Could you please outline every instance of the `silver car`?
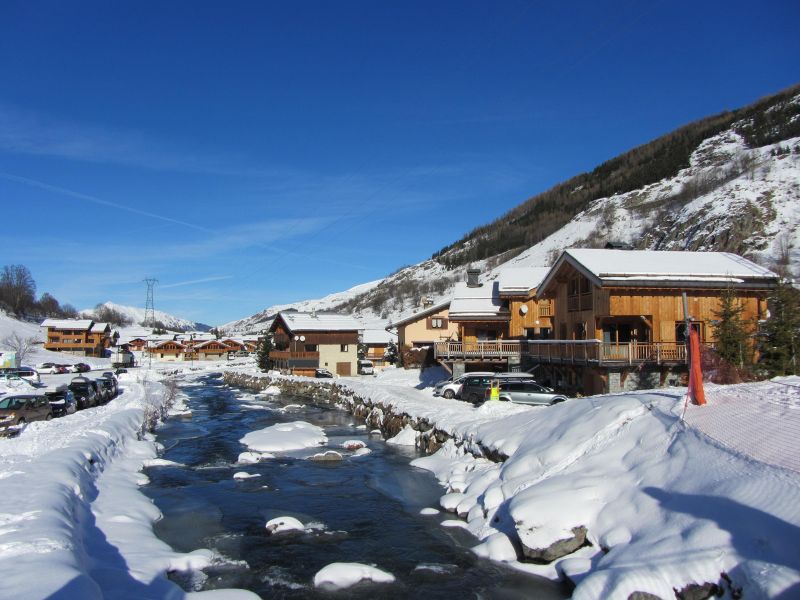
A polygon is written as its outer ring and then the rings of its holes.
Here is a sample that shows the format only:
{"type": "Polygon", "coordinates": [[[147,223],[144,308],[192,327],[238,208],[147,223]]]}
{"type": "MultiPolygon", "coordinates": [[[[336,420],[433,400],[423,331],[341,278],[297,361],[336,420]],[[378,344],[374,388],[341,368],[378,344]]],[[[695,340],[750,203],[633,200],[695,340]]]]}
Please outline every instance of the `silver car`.
{"type": "MultiPolygon", "coordinates": [[[[568,398],[562,394],[555,393],[552,389],[546,387],[533,381],[515,381],[500,381],[499,386],[499,399],[502,401],[507,401],[515,403],[531,405],[553,405],[567,400],[568,398]]],[[[489,399],[490,390],[486,390],[485,400],[489,399]]]]}

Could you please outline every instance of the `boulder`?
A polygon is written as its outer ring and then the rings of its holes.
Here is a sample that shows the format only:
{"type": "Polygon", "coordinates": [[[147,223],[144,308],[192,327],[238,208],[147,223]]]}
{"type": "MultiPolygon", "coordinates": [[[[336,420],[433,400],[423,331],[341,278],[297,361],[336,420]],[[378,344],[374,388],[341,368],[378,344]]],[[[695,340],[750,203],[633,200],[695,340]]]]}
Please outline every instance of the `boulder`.
{"type": "Polygon", "coordinates": [[[586,544],[586,538],[587,530],[585,526],[579,526],[571,528],[573,535],[567,538],[561,539],[556,541],[544,548],[528,548],[523,541],[522,545],[523,555],[528,559],[535,562],[544,563],[549,563],[572,553],[582,546],[586,544]]]}

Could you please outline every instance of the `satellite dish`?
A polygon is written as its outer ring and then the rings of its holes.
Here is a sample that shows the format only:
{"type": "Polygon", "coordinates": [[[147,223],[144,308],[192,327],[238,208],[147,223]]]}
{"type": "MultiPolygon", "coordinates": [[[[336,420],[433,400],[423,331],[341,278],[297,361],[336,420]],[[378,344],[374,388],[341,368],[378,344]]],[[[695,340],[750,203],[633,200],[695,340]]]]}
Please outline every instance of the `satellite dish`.
{"type": "Polygon", "coordinates": [[[522,315],[524,315],[528,313],[528,306],[524,304],[521,306],[520,306],[519,310],[522,315]]]}
{"type": "Polygon", "coordinates": [[[306,336],[300,336],[299,340],[302,342],[304,342],[306,338],[304,337],[306,336]]]}

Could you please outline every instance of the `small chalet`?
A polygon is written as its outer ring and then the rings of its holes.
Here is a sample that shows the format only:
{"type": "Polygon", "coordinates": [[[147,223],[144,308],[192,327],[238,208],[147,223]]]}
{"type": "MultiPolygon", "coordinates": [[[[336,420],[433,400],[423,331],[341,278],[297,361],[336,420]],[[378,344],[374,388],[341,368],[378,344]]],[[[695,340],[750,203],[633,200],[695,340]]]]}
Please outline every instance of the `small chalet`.
{"type": "Polygon", "coordinates": [[[47,338],[43,348],[49,350],[62,352],[77,356],[96,357],[103,357],[106,351],[115,341],[109,323],[96,323],[89,319],[46,319],[40,325],[47,329],[47,338]]]}
{"type": "Polygon", "coordinates": [[[564,251],[537,290],[537,299],[548,299],[554,303],[553,330],[555,341],[531,341],[527,343],[526,359],[549,374],[552,383],[587,394],[617,391],[621,389],[676,384],[686,369],[686,317],[699,332],[704,343],[713,344],[715,340],[715,322],[723,290],[733,288],[743,309],[743,320],[759,321],[767,317],[767,296],[779,281],[778,275],[736,254],[713,252],[645,251],[606,249],[571,249],[564,251]],[[689,315],[684,314],[682,294],[686,294],[689,315]]]}
{"type": "Polygon", "coordinates": [[[441,342],[436,345],[436,357],[440,363],[458,375],[468,369],[505,370],[518,370],[521,364],[524,347],[521,342],[530,339],[546,339],[551,335],[552,323],[552,303],[546,299],[540,300],[536,298],[536,288],[550,269],[543,267],[503,269],[496,281],[480,282],[478,270],[470,269],[467,273],[467,281],[456,285],[450,308],[450,320],[458,326],[458,341],[441,342]]]}
{"type": "Polygon", "coordinates": [[[362,325],[356,320],[349,316],[325,313],[284,311],[276,316],[270,328],[273,335],[274,348],[270,353],[270,358],[278,369],[289,371],[293,374],[314,376],[316,368],[325,368],[339,375],[348,376],[357,374],[357,348],[362,325]]]}
{"type": "Polygon", "coordinates": [[[398,347],[402,349],[407,347],[412,348],[432,347],[436,342],[458,338],[458,327],[449,319],[450,299],[435,304],[425,302],[421,308],[389,324],[386,329],[396,329],[398,347]]]}
{"type": "Polygon", "coordinates": [[[398,337],[393,333],[384,329],[371,329],[367,328],[363,332],[361,343],[366,346],[366,350],[365,359],[372,361],[375,367],[382,367],[386,365],[385,356],[388,345],[393,342],[396,343],[398,337]]]}
{"type": "Polygon", "coordinates": [[[211,340],[195,343],[190,347],[194,353],[193,360],[216,360],[227,359],[229,353],[236,351],[221,340],[211,340]]]}
{"type": "Polygon", "coordinates": [[[191,349],[189,347],[175,340],[170,339],[163,341],[157,342],[147,348],[151,357],[167,361],[176,361],[185,360],[186,353],[191,349]]]}

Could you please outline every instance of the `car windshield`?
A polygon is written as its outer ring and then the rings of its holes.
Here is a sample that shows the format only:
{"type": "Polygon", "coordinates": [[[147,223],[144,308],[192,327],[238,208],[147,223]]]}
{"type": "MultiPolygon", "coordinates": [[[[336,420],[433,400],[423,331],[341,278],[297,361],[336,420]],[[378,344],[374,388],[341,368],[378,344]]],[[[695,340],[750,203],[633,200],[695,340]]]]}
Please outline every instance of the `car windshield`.
{"type": "Polygon", "coordinates": [[[87,384],[89,383],[73,383],[69,385],[73,389],[81,392],[85,392],[92,388],[87,384]]]}
{"type": "Polygon", "coordinates": [[[24,404],[24,400],[18,398],[12,397],[8,397],[0,400],[0,409],[8,409],[15,410],[21,408],[24,404]]]}

